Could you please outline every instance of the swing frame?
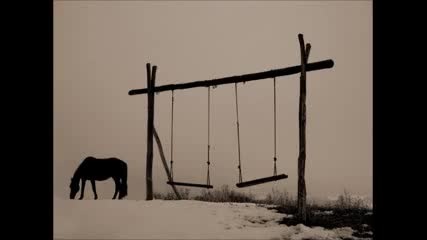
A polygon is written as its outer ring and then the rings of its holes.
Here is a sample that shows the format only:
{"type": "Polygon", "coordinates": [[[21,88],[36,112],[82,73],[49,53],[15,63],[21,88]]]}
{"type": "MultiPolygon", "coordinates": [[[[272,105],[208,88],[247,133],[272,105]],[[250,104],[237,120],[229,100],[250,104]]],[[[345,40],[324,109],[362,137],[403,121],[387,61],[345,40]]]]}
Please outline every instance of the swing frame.
{"type": "MultiPolygon", "coordinates": [[[[275,77],[297,74],[301,74],[300,81],[300,146],[300,156],[298,159],[298,179],[304,179],[305,157],[305,93],[305,76],[306,72],[332,68],[335,62],[331,59],[310,63],[308,63],[308,55],[311,45],[304,46],[303,35],[298,33],[301,51],[301,65],[255,73],[246,74],[238,76],[233,76],[216,79],[205,80],[176,84],[172,84],[160,86],[156,86],[155,82],[157,66],[153,66],[151,70],[151,64],[147,62],[147,88],[139,89],[133,89],[128,92],[129,96],[147,94],[147,111],[148,115],[147,120],[147,146],[146,169],[146,188],[147,200],[153,200],[153,184],[152,180],[153,146],[154,114],[154,94],[164,91],[179,90],[201,87],[217,86],[219,85],[260,80],[275,77]]],[[[298,181],[298,199],[299,215],[305,214],[305,185],[304,181],[298,181]],[[302,201],[304,208],[299,207],[302,201]],[[299,191],[301,186],[304,191],[299,191]]],[[[246,182],[240,181],[240,186],[248,186],[253,184],[272,180],[283,177],[283,175],[277,176],[275,172],[273,177],[262,178],[246,182]]],[[[172,181],[171,184],[178,183],[172,181]]]]}

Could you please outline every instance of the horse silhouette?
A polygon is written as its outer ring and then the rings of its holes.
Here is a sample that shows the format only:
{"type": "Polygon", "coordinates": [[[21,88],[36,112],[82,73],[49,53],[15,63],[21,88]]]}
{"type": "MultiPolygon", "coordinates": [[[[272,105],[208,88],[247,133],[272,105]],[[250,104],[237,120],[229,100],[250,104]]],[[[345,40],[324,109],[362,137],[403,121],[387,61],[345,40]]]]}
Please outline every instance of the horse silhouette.
{"type": "Polygon", "coordinates": [[[70,190],[70,199],[74,199],[76,195],[80,188],[79,183],[81,179],[81,183],[82,181],[81,194],[79,200],[83,199],[84,196],[85,184],[88,179],[91,183],[94,195],[94,200],[99,199],[96,191],[95,181],[104,181],[110,178],[113,178],[115,185],[115,192],[112,199],[116,199],[117,194],[119,193],[119,200],[127,196],[127,166],[126,162],[117,158],[103,158],[105,159],[90,157],[86,157],[81,163],[75,171],[74,175],[71,179],[70,190]]]}

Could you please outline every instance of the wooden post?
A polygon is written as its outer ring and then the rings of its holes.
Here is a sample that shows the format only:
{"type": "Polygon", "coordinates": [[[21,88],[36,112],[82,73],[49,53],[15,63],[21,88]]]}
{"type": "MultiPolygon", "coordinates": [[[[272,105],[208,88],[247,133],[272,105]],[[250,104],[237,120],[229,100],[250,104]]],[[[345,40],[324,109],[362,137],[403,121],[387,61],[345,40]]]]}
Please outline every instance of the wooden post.
{"type": "Polygon", "coordinates": [[[308,55],[311,48],[310,43],[305,46],[303,36],[304,35],[300,34],[298,36],[300,45],[301,59],[300,91],[299,106],[299,146],[298,169],[298,197],[297,201],[298,209],[298,219],[304,223],[307,221],[306,198],[305,170],[306,152],[306,65],[308,61],[308,55]]]}
{"type": "MultiPolygon", "coordinates": [[[[163,148],[159,137],[157,132],[155,128],[153,129],[154,137],[156,141],[162,162],[166,173],[169,181],[171,182],[173,181],[172,176],[167,165],[167,163],[166,159],[164,155],[163,148]]],[[[174,192],[178,199],[179,200],[183,199],[182,198],[179,193],[180,192],[176,189],[175,185],[171,185],[174,192]]]]}
{"type": "Polygon", "coordinates": [[[153,200],[153,185],[152,178],[153,156],[153,141],[154,119],[154,98],[155,78],[156,74],[157,66],[153,66],[151,74],[150,63],[147,63],[146,67],[147,69],[147,84],[148,92],[147,96],[148,102],[147,133],[147,146],[146,169],[146,200],[153,200]]]}

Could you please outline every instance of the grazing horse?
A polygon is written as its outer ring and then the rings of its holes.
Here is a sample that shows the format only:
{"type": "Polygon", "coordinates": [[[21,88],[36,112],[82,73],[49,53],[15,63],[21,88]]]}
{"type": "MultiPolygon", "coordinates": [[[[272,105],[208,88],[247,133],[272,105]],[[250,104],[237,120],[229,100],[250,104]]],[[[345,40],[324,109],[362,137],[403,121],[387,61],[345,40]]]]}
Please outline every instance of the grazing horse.
{"type": "Polygon", "coordinates": [[[80,188],[79,185],[80,179],[82,183],[81,194],[79,200],[83,199],[84,195],[85,184],[87,180],[90,180],[94,194],[95,201],[98,197],[96,190],[95,181],[104,181],[110,178],[113,178],[115,185],[115,192],[113,198],[114,200],[119,192],[119,200],[128,195],[127,194],[127,164],[122,160],[115,158],[110,158],[100,159],[92,157],[86,157],[81,163],[76,170],[71,180],[70,189],[70,199],[74,199],[76,195],[80,188]]]}

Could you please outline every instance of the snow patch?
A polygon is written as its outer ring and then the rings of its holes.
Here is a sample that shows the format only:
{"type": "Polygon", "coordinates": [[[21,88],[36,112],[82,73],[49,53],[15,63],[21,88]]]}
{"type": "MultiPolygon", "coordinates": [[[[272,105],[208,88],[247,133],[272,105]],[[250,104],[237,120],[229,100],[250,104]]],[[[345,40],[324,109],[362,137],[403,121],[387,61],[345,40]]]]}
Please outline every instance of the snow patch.
{"type": "Polygon", "coordinates": [[[348,238],[352,239],[353,230],[350,228],[339,228],[332,230],[327,230],[321,227],[315,227],[311,228],[301,224],[292,227],[288,227],[288,231],[282,235],[282,239],[297,240],[311,239],[322,240],[332,240],[348,238]]]}
{"type": "Polygon", "coordinates": [[[250,203],[218,203],[187,200],[174,201],[158,200],[149,201],[117,200],[65,200],[54,197],[54,237],[66,239],[262,239],[295,240],[302,239],[338,240],[352,235],[353,231],[349,228],[329,230],[319,227],[310,228],[303,225],[292,226],[280,225],[279,222],[285,217],[291,217],[291,215],[282,214],[258,205],[250,203]]]}

